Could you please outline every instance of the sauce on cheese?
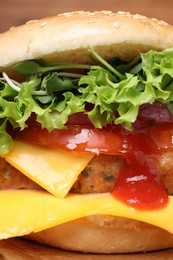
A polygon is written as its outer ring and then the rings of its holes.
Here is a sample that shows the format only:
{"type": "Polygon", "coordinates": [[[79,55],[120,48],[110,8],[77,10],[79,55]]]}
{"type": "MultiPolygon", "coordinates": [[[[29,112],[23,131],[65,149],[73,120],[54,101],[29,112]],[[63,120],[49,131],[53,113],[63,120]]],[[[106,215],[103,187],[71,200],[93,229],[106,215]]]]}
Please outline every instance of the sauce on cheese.
{"type": "Polygon", "coordinates": [[[32,232],[37,232],[70,221],[80,218],[90,216],[102,214],[104,215],[119,216],[142,221],[164,229],[173,234],[173,199],[171,196],[166,206],[162,209],[141,211],[137,209],[132,209],[113,197],[110,193],[81,195],[79,194],[67,195],[63,200],[43,191],[19,190],[6,190],[0,192],[0,239],[4,239],[6,238],[26,235],[32,232]]]}
{"type": "MultiPolygon", "coordinates": [[[[91,126],[85,126],[81,125],[73,126],[69,125],[67,129],[60,130],[56,129],[49,133],[46,129],[42,129],[38,124],[33,123],[23,131],[16,132],[13,137],[26,142],[28,141],[38,145],[78,152],[89,154],[99,154],[99,153],[120,155],[124,157],[126,162],[123,167],[119,175],[119,177],[112,194],[118,199],[129,206],[145,210],[150,209],[150,210],[163,207],[167,204],[168,198],[162,178],[162,174],[158,160],[162,149],[172,149],[173,145],[173,124],[168,117],[162,116],[168,122],[160,121],[161,113],[159,112],[155,117],[156,124],[153,126],[148,123],[154,121],[149,117],[151,108],[151,106],[148,111],[145,106],[145,110],[141,116],[134,125],[134,129],[131,133],[119,126],[109,125],[100,129],[96,129],[91,126]]],[[[155,114],[157,114],[158,107],[153,106],[156,108],[155,114]]],[[[27,175],[33,175],[31,172],[27,175]]],[[[71,183],[68,187],[72,186],[72,181],[71,183]]]]}
{"type": "Polygon", "coordinates": [[[126,136],[124,140],[127,149],[122,150],[126,153],[126,163],[120,172],[119,177],[114,189],[113,194],[115,197],[124,203],[136,208],[139,208],[144,210],[148,209],[152,210],[158,208],[160,208],[166,205],[168,201],[168,197],[165,189],[162,177],[162,173],[158,163],[159,150],[145,129],[144,133],[139,132],[135,134],[130,134],[127,138],[126,136]]]}

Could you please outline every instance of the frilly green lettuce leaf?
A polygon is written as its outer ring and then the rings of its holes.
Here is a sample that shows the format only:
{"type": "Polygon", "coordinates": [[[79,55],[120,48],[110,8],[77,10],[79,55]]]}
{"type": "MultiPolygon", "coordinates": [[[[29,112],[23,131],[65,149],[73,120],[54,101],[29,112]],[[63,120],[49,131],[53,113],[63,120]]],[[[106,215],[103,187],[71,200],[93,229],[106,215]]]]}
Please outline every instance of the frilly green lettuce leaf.
{"type": "Polygon", "coordinates": [[[64,128],[70,115],[80,112],[86,113],[93,124],[96,128],[101,128],[105,125],[111,123],[120,125],[130,131],[133,131],[133,124],[136,120],[141,105],[146,104],[152,104],[155,102],[160,102],[166,105],[173,114],[173,48],[159,52],[151,50],[147,53],[143,53],[130,62],[121,60],[115,57],[109,61],[105,61],[92,47],[88,47],[89,54],[95,61],[95,65],[63,63],[51,63],[41,60],[22,61],[13,67],[15,71],[26,76],[25,81],[18,83],[11,79],[3,72],[0,81],[0,154],[6,154],[12,145],[12,139],[7,130],[7,124],[11,124],[13,128],[19,127],[21,130],[27,127],[27,121],[34,112],[36,119],[43,127],[49,130],[64,128]]]}

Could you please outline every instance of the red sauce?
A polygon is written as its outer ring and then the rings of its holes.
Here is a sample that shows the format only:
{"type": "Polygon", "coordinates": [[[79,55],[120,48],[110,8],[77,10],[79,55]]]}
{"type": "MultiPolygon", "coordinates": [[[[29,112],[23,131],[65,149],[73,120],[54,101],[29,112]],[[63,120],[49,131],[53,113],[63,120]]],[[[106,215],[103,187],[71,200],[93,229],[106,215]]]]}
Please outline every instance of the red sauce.
{"type": "Polygon", "coordinates": [[[82,126],[70,126],[67,131],[65,130],[55,130],[50,133],[46,130],[32,125],[23,131],[17,131],[14,137],[18,139],[35,143],[41,145],[77,151],[102,153],[119,155],[124,157],[126,162],[123,168],[121,169],[118,180],[112,193],[117,199],[132,207],[147,210],[157,209],[163,207],[168,203],[168,198],[162,178],[162,173],[159,164],[158,159],[160,156],[160,152],[163,149],[173,149],[173,124],[170,118],[165,112],[167,122],[160,122],[160,117],[155,116],[154,120],[156,124],[152,126],[148,124],[148,107],[145,107],[145,114],[142,110],[141,117],[136,123],[133,132],[129,132],[123,129],[119,126],[114,126],[110,125],[102,129],[85,128],[82,126]]]}
{"type": "Polygon", "coordinates": [[[133,135],[128,135],[125,139],[128,148],[125,155],[126,163],[120,172],[118,181],[112,194],[118,199],[124,203],[136,208],[147,210],[155,209],[163,207],[168,202],[168,197],[166,192],[164,186],[162,178],[162,173],[159,166],[158,161],[159,150],[150,137],[147,133],[147,131],[144,133],[137,133],[133,135]]]}

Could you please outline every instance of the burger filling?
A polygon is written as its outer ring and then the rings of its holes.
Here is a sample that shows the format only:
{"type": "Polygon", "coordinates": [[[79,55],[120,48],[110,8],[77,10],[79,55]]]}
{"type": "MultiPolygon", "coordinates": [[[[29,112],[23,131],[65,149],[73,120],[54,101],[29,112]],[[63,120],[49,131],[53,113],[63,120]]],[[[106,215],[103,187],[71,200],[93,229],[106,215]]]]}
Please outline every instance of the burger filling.
{"type": "Polygon", "coordinates": [[[172,167],[172,160],[173,110],[172,106],[173,96],[173,67],[173,49],[168,49],[161,52],[151,51],[138,57],[132,61],[125,61],[115,58],[106,63],[90,46],[89,51],[96,61],[95,65],[49,63],[43,60],[25,61],[14,66],[14,71],[25,76],[25,80],[21,82],[14,81],[3,71],[0,83],[1,91],[0,103],[1,107],[0,133],[1,137],[0,153],[3,157],[0,162],[0,189],[42,189],[42,187],[23,175],[22,173],[6,162],[6,156],[16,140],[40,146],[93,155],[93,159],[88,163],[72,186],[69,192],[82,194],[91,193],[105,193],[109,192],[118,199],[131,206],[144,209],[150,209],[162,207],[168,202],[168,195],[173,194],[172,167]]]}
{"type": "MultiPolygon", "coordinates": [[[[71,192],[76,193],[84,194],[89,193],[99,193],[112,192],[116,184],[120,171],[123,166],[123,158],[118,156],[108,155],[98,155],[100,156],[95,156],[81,173],[78,178],[78,179],[71,188],[71,192]]],[[[42,190],[43,188],[27,177],[7,162],[2,158],[0,160],[0,190],[13,189],[33,189],[42,190]]],[[[173,195],[173,174],[172,176],[173,168],[173,152],[165,152],[160,158],[160,165],[163,175],[162,174],[164,185],[168,195],[173,195]]]]}

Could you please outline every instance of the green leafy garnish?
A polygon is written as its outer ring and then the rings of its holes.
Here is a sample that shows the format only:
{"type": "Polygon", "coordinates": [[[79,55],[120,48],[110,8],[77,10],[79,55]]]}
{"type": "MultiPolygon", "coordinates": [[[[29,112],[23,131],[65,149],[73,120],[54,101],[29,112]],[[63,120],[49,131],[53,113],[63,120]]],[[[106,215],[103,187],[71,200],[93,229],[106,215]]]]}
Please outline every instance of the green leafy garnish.
{"type": "Polygon", "coordinates": [[[42,60],[29,60],[18,63],[13,67],[14,71],[27,77],[24,81],[19,83],[9,78],[7,74],[3,71],[0,81],[0,153],[4,154],[8,152],[12,144],[12,139],[7,130],[7,125],[11,124],[13,128],[20,128],[21,130],[27,127],[27,121],[33,112],[36,114],[36,119],[42,126],[50,131],[56,128],[59,129],[64,128],[69,116],[76,113],[81,112],[85,113],[96,128],[101,128],[108,123],[119,124],[131,132],[133,129],[133,124],[136,120],[141,105],[146,104],[152,104],[156,101],[166,105],[173,114],[173,47],[160,52],[151,50],[147,53],[141,54],[132,61],[124,61],[118,58],[114,57],[109,61],[105,61],[92,47],[88,47],[88,51],[95,63],[91,65],[85,64],[59,63],[52,63],[42,60]]]}

